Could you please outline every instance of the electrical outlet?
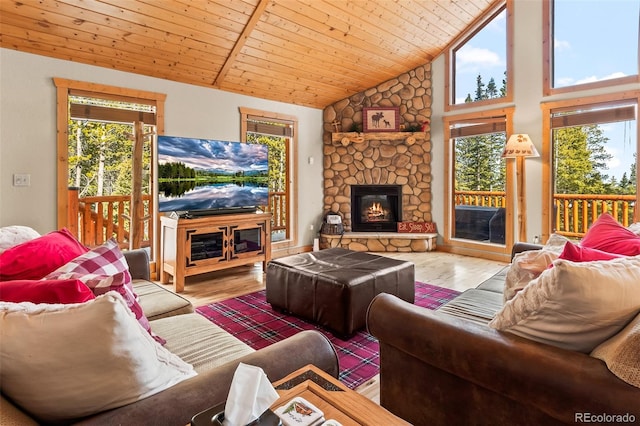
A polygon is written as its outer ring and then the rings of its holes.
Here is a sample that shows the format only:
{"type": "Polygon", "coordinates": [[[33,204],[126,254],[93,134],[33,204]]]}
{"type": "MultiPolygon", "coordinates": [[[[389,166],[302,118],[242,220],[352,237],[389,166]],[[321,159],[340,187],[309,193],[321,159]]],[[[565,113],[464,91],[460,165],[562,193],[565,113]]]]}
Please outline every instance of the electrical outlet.
{"type": "Polygon", "coordinates": [[[313,231],[314,229],[314,225],[312,224],[310,225],[309,226],[309,230],[313,231]]]}
{"type": "Polygon", "coordinates": [[[30,186],[30,174],[14,174],[13,177],[13,185],[15,186],[19,186],[26,187],[30,186]]]}

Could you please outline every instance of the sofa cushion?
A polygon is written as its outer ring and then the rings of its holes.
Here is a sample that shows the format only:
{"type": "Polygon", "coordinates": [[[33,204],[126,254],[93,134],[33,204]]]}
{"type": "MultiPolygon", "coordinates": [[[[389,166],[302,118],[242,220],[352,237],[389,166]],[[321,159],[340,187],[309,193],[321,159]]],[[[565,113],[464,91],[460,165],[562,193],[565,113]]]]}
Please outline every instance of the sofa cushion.
{"type": "Polygon", "coordinates": [[[476,288],[480,290],[484,290],[502,294],[504,292],[506,276],[510,268],[509,264],[503,268],[491,277],[479,284],[476,288]]]}
{"type": "Polygon", "coordinates": [[[0,281],[28,279],[41,279],[54,270],[80,255],[88,251],[67,229],[62,229],[25,242],[6,250],[0,254],[0,281]]]}
{"type": "Polygon", "coordinates": [[[604,361],[611,372],[626,382],[636,387],[640,387],[640,355],[640,315],[637,315],[622,331],[598,346],[592,351],[591,356],[595,357],[604,361]]]}
{"type": "Polygon", "coordinates": [[[166,348],[193,366],[198,373],[206,371],[255,351],[252,348],[197,313],[192,313],[162,318],[151,322],[152,326],[155,331],[167,339],[166,348]]]}
{"type": "Polygon", "coordinates": [[[640,255],[640,237],[620,224],[608,213],[604,213],[590,226],[587,232],[580,242],[581,246],[629,256],[640,255]]]}
{"type": "Polygon", "coordinates": [[[2,392],[24,409],[43,421],[62,421],[92,414],[134,402],[164,390],[196,374],[192,367],[161,346],[138,324],[121,295],[115,292],[110,292],[89,302],[78,304],[41,304],[0,302],[0,326],[2,342],[0,346],[0,384],[2,392]]]}
{"type": "Polygon", "coordinates": [[[588,353],[598,345],[618,332],[640,311],[640,256],[601,261],[578,263],[562,260],[555,260],[552,267],[546,270],[509,301],[490,323],[490,326],[499,330],[508,331],[523,337],[568,349],[588,353]]]}
{"type": "Polygon", "coordinates": [[[95,299],[95,295],[84,283],[79,280],[73,279],[64,279],[62,280],[20,280],[4,281],[0,282],[0,300],[8,302],[57,303],[80,303],[95,299]]]}
{"type": "Polygon", "coordinates": [[[47,275],[45,279],[77,279],[83,282],[92,290],[95,295],[100,295],[110,291],[115,291],[121,294],[143,328],[149,332],[157,340],[163,344],[164,339],[154,334],[133,289],[127,263],[115,239],[112,238],[103,244],[79,256],[47,275]]]}
{"type": "Polygon", "coordinates": [[[468,289],[458,296],[437,309],[438,312],[464,319],[485,325],[489,323],[496,314],[503,306],[502,294],[496,292],[477,289],[468,289]]]}
{"type": "Polygon", "coordinates": [[[132,280],[133,288],[139,299],[139,302],[148,320],[152,321],[160,318],[194,312],[193,306],[188,300],[158,284],[143,280],[132,280]]]}

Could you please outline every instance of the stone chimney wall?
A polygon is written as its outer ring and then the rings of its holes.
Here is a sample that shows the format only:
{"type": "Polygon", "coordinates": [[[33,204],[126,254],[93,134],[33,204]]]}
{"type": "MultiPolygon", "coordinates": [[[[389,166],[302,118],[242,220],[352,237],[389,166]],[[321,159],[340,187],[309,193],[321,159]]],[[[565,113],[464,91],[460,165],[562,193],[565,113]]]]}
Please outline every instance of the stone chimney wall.
{"type": "Polygon", "coordinates": [[[324,211],[340,212],[344,219],[344,231],[351,231],[351,184],[391,184],[402,185],[402,201],[403,221],[431,221],[431,147],[429,122],[431,118],[431,67],[428,63],[372,88],[326,107],[324,111],[324,153],[324,211]],[[362,133],[362,111],[363,107],[399,107],[400,132],[362,133]]]}

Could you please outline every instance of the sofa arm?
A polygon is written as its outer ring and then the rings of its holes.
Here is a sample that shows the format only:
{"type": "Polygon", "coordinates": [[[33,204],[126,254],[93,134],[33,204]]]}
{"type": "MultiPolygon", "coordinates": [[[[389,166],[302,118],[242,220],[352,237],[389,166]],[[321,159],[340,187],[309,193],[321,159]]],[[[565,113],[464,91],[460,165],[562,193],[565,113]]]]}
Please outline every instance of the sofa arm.
{"type": "Polygon", "coordinates": [[[312,364],[336,378],[339,371],[337,355],[333,346],[323,334],[313,330],[299,332],[293,336],[219,367],[209,370],[157,394],[129,405],[95,415],[78,423],[81,424],[132,424],[174,425],[181,426],[187,425],[195,414],[224,402],[227,396],[235,370],[240,362],[261,367],[271,382],[279,380],[305,365],[312,364]]]}
{"type": "Polygon", "coordinates": [[[381,405],[413,424],[531,424],[576,423],[576,413],[632,414],[640,420],[640,390],[619,379],[609,371],[603,362],[585,354],[566,350],[528,340],[484,326],[409,304],[392,295],[382,294],[374,298],[368,310],[368,329],[380,342],[380,393],[381,405]]]}
{"type": "Polygon", "coordinates": [[[126,260],[129,266],[129,270],[132,277],[132,279],[139,279],[150,280],[149,256],[146,249],[135,249],[134,250],[124,251],[123,253],[126,260]]]}
{"type": "Polygon", "coordinates": [[[511,260],[517,254],[523,252],[533,250],[537,250],[542,249],[543,246],[539,244],[530,243],[522,242],[517,242],[513,245],[511,255],[511,260]]]}

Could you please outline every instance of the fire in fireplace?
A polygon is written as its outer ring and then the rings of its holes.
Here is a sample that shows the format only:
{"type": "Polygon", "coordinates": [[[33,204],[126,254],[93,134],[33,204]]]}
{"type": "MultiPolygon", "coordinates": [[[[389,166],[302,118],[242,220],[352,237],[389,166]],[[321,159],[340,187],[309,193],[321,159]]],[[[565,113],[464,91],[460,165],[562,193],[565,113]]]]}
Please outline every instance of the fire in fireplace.
{"type": "Polygon", "coordinates": [[[397,222],[401,220],[401,205],[402,189],[400,185],[353,185],[351,188],[352,231],[361,232],[372,231],[393,232],[397,231],[397,222]]]}

